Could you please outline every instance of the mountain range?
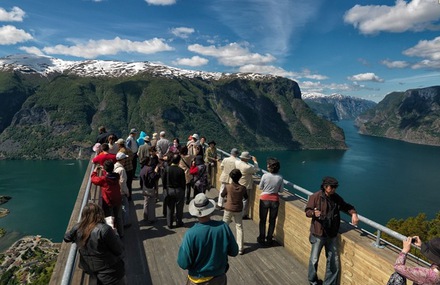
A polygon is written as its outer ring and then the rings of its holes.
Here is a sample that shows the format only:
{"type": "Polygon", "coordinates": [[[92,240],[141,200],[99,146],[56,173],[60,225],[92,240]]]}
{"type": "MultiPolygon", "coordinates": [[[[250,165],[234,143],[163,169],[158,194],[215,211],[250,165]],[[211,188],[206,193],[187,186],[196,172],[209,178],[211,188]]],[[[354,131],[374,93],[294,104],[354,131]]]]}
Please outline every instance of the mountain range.
{"type": "Polygon", "coordinates": [[[359,116],[356,120],[356,124],[359,128],[360,133],[369,135],[401,140],[412,143],[440,146],[440,86],[429,87],[416,89],[411,89],[404,92],[393,92],[387,95],[378,105],[359,116]]]}
{"type": "Polygon", "coordinates": [[[317,115],[331,121],[352,120],[356,119],[359,115],[372,108],[378,104],[372,101],[345,95],[338,94],[326,95],[319,93],[303,93],[302,98],[317,115]]]}
{"type": "Polygon", "coordinates": [[[214,73],[184,70],[148,62],[128,62],[91,60],[85,61],[68,61],[47,57],[24,55],[14,55],[0,59],[0,97],[3,103],[0,107],[0,157],[8,159],[55,159],[88,158],[100,125],[122,137],[126,137],[131,127],[151,133],[166,130],[169,138],[176,137],[186,139],[189,134],[196,133],[206,136],[208,140],[215,139],[218,145],[226,150],[235,147],[245,150],[328,149],[346,149],[343,130],[332,123],[316,115],[302,99],[300,88],[295,81],[282,77],[249,73],[214,73]]]}

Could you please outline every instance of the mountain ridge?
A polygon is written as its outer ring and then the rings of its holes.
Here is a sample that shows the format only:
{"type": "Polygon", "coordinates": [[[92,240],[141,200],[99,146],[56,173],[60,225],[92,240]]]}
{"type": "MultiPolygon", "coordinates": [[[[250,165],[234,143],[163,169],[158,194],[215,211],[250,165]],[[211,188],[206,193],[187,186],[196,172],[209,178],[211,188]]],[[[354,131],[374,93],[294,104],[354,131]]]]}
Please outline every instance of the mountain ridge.
{"type": "Polygon", "coordinates": [[[236,147],[249,150],[290,149],[346,149],[343,130],[330,122],[316,116],[301,98],[301,90],[295,81],[278,76],[254,74],[226,74],[183,71],[163,66],[149,70],[134,70],[135,63],[117,63],[121,67],[116,70],[112,62],[106,62],[105,68],[89,74],[90,70],[96,70],[96,61],[77,62],[72,66],[60,60],[57,64],[65,67],[57,69],[45,61],[35,61],[35,57],[30,57],[28,66],[10,59],[0,59],[0,98],[5,103],[0,108],[0,158],[61,159],[82,158],[88,158],[97,134],[97,128],[101,125],[123,137],[128,136],[128,130],[134,127],[149,133],[164,130],[172,137],[186,138],[194,132],[216,140],[219,146],[225,149],[236,147]],[[106,76],[104,71],[110,70],[114,76],[106,76]],[[127,65],[132,71],[123,71],[127,65]]]}
{"type": "Polygon", "coordinates": [[[356,119],[356,124],[361,134],[384,137],[394,139],[401,140],[412,143],[440,146],[440,86],[431,86],[431,87],[412,89],[402,92],[393,92],[387,95],[376,107],[369,110],[356,119]]]}
{"type": "Polygon", "coordinates": [[[319,116],[331,121],[349,120],[353,120],[366,111],[374,107],[376,103],[372,101],[360,98],[338,94],[326,95],[319,93],[303,93],[302,98],[310,107],[319,116]]]}

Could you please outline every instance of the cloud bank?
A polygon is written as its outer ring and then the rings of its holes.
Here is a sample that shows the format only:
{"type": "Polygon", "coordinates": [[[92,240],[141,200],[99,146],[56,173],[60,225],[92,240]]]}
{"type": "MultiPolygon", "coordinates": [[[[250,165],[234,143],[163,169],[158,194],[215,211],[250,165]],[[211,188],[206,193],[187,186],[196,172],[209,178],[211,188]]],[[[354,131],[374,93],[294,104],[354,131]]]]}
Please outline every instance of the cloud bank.
{"type": "Polygon", "coordinates": [[[439,30],[440,10],[440,6],[437,1],[421,0],[413,0],[408,2],[404,0],[396,0],[395,6],[377,5],[368,5],[366,6],[356,5],[345,13],[344,18],[344,22],[351,24],[363,34],[374,34],[382,32],[389,32],[398,33],[410,31],[439,30]]]}
{"type": "Polygon", "coordinates": [[[153,38],[153,39],[140,42],[123,39],[117,37],[111,40],[90,40],[84,44],[79,44],[71,46],[62,45],[58,45],[50,47],[44,47],[43,51],[48,54],[59,54],[80,57],[91,59],[105,55],[114,55],[121,52],[134,52],[144,54],[151,54],[164,51],[170,51],[174,49],[163,41],[163,39],[153,38]]]}

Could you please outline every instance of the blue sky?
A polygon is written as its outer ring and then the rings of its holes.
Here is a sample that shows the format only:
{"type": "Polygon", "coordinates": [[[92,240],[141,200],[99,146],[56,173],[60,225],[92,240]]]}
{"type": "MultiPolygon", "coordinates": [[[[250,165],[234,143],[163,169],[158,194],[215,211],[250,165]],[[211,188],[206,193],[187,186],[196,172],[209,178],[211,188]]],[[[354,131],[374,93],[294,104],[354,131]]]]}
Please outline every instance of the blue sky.
{"type": "Polygon", "coordinates": [[[389,92],[436,85],[440,85],[440,0],[385,1],[309,0],[127,0],[123,1],[109,0],[1,0],[0,5],[0,57],[21,53],[45,55],[68,60],[96,59],[129,61],[149,61],[186,69],[219,72],[250,72],[269,73],[288,77],[298,82],[303,93],[312,92],[327,94],[338,93],[372,100],[378,102],[389,92]]]}

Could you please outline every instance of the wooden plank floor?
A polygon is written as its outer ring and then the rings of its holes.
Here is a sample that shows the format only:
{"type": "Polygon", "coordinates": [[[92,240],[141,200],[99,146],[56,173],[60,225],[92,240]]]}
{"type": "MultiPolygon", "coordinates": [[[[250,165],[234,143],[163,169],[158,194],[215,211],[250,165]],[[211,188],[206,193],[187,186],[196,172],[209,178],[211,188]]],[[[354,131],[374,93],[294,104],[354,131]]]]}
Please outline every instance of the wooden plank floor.
{"type": "MultiPolygon", "coordinates": [[[[156,206],[156,213],[158,220],[154,225],[148,225],[142,221],[143,197],[139,188],[138,180],[134,180],[133,185],[133,199],[130,210],[132,226],[126,229],[124,240],[126,252],[126,265],[128,284],[133,285],[141,284],[150,285],[180,285],[185,284],[187,273],[177,265],[177,254],[184,232],[195,223],[196,219],[189,215],[187,205],[184,209],[184,218],[185,228],[176,228],[169,230],[166,226],[166,220],[162,214],[162,202],[158,202],[156,206]]],[[[280,246],[265,248],[260,247],[256,240],[258,233],[258,224],[251,220],[244,220],[245,254],[237,257],[229,257],[230,268],[227,275],[229,285],[253,284],[307,284],[307,268],[296,260],[280,246]]],[[[216,210],[211,219],[221,220],[223,215],[222,211],[216,210]]],[[[213,188],[206,195],[211,198],[217,200],[217,190],[213,188]]],[[[235,224],[231,222],[231,228],[235,235],[235,224]]]]}

